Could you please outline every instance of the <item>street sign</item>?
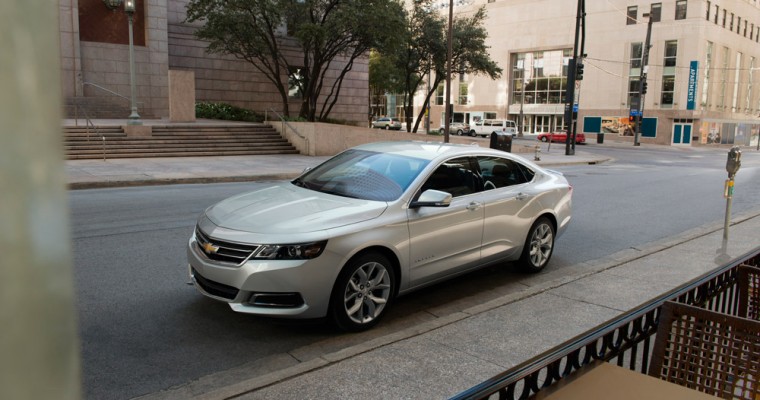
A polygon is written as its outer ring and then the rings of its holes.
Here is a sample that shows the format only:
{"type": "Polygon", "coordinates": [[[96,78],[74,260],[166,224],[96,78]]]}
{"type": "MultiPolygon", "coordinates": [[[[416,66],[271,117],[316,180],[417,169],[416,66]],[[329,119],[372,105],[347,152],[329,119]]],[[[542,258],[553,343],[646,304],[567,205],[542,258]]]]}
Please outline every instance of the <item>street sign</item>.
{"type": "Polygon", "coordinates": [[[576,103],[577,104],[573,104],[573,112],[576,112],[577,114],[578,110],[578,104],[576,103]]]}

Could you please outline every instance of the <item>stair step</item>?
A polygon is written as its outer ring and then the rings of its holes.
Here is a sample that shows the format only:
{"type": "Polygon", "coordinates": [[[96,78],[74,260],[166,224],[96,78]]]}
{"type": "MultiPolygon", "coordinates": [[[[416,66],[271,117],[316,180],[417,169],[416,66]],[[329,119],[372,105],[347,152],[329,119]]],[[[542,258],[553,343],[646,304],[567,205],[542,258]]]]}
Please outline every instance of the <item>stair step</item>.
{"type": "Polygon", "coordinates": [[[87,126],[64,127],[64,146],[68,159],[101,159],[105,151],[105,158],[129,158],[201,156],[282,154],[298,154],[297,149],[270,125],[253,123],[242,125],[156,125],[152,126],[152,135],[144,137],[127,136],[121,127],[107,126],[85,127],[87,126]]]}

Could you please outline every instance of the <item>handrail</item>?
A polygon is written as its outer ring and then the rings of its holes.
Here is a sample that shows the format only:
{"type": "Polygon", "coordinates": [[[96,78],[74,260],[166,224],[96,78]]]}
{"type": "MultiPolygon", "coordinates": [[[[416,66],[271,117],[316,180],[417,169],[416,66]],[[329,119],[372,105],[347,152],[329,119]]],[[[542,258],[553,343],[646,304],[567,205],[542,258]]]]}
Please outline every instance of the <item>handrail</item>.
{"type": "Polygon", "coordinates": [[[736,285],[738,266],[743,263],[757,264],[760,260],[760,246],[753,250],[716,269],[690,281],[630,311],[593,328],[545,352],[460,393],[449,399],[456,400],[486,399],[497,393],[499,399],[523,399],[533,396],[541,390],[567,377],[584,366],[597,360],[610,361],[617,360],[617,365],[622,366],[627,361],[629,369],[647,373],[651,342],[657,328],[661,306],[668,299],[713,310],[731,313],[738,307],[736,285]]]}
{"type": "Polygon", "coordinates": [[[78,123],[78,116],[80,109],[84,115],[85,119],[85,128],[87,141],[89,142],[90,138],[90,126],[95,131],[95,135],[101,137],[102,143],[102,147],[103,161],[106,161],[105,136],[100,134],[96,125],[92,121],[87,112],[86,108],[78,104],[74,104],[75,114],[75,126],[79,126],[78,123]]]}
{"type": "Polygon", "coordinates": [[[306,151],[308,154],[310,150],[308,138],[298,132],[298,130],[288,123],[282,115],[273,109],[271,107],[269,110],[265,109],[265,121],[267,121],[267,113],[270,111],[276,115],[279,118],[283,125],[283,134],[285,131],[285,125],[289,128],[300,138],[305,142],[306,146],[306,151]]]}
{"type": "Polygon", "coordinates": [[[99,85],[91,82],[86,82],[86,81],[82,83],[85,86],[89,85],[109,93],[115,96],[120,97],[128,101],[131,99],[127,97],[116,92],[99,85]]]}

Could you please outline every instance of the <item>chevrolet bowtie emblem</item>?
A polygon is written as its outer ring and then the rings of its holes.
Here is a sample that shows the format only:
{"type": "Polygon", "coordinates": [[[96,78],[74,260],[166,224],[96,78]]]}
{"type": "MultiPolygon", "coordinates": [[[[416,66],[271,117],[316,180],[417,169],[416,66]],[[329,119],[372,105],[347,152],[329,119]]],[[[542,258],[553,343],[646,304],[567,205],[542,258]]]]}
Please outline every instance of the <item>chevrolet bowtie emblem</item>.
{"type": "Polygon", "coordinates": [[[203,243],[202,248],[207,255],[215,254],[219,251],[219,247],[214,245],[210,243],[203,243]]]}

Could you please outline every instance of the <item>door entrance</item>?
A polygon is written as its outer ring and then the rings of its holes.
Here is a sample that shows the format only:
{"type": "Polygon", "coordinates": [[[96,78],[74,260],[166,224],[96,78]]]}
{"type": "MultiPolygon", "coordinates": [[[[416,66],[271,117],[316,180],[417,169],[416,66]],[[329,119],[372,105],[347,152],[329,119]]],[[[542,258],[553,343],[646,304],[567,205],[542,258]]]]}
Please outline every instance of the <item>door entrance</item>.
{"type": "Polygon", "coordinates": [[[691,143],[692,124],[673,123],[672,145],[690,145],[691,143]]]}

